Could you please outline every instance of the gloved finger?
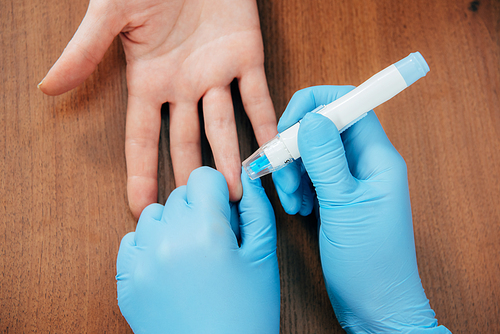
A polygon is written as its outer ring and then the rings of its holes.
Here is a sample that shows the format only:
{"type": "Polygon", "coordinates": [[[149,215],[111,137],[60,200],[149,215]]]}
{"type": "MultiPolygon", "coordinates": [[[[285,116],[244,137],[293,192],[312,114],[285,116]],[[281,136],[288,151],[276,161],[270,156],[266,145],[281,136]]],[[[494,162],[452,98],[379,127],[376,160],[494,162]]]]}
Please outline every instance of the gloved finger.
{"type": "Polygon", "coordinates": [[[161,220],[163,214],[164,208],[164,206],[158,203],[154,203],[149,205],[142,211],[140,220],[141,219],[148,219],[161,220]]]}
{"type": "Polygon", "coordinates": [[[241,170],[241,160],[239,150],[238,140],[230,87],[226,86],[221,88],[212,88],[203,96],[203,110],[206,135],[211,147],[217,169],[224,175],[229,189],[229,197],[231,201],[237,201],[241,198],[242,192],[240,176],[241,170]]]}
{"type": "Polygon", "coordinates": [[[406,182],[406,164],[400,155],[389,140],[378,119],[374,112],[370,111],[367,115],[342,133],[342,137],[345,149],[346,155],[352,175],[358,179],[363,180],[373,177],[386,177],[391,174],[391,179],[398,180],[393,177],[401,177],[405,179],[401,181],[406,182]]]}
{"type": "Polygon", "coordinates": [[[298,134],[298,146],[301,153],[302,160],[309,176],[315,187],[317,196],[321,206],[322,201],[330,200],[350,201],[349,195],[353,194],[357,186],[357,182],[350,173],[340,135],[334,123],[323,115],[313,113],[309,113],[303,119],[300,126],[298,134]]]}
{"type": "Polygon", "coordinates": [[[285,212],[291,215],[294,215],[298,213],[303,216],[307,216],[311,213],[313,205],[314,195],[311,187],[309,178],[300,159],[277,171],[272,174],[278,196],[285,212]]]}
{"type": "Polygon", "coordinates": [[[95,69],[113,40],[119,33],[124,25],[118,17],[116,12],[111,5],[99,4],[95,1],[91,1],[86,14],[77,31],[65,49],[60,57],[52,67],[39,85],[39,87],[45,94],[52,95],[58,95],[68,91],[74,88],[83,82],[95,69]]]}
{"type": "Polygon", "coordinates": [[[197,168],[202,166],[200,136],[200,128],[197,103],[191,102],[183,103],[169,103],[169,123],[170,151],[176,186],[186,185],[191,172],[197,168]]]}
{"type": "Polygon", "coordinates": [[[298,213],[301,207],[302,202],[301,183],[301,161],[294,161],[294,162],[277,171],[272,173],[272,178],[278,195],[283,208],[287,214],[294,215],[298,213]]]}
{"type": "Polygon", "coordinates": [[[165,209],[163,205],[157,203],[153,203],[146,207],[141,214],[138,223],[136,227],[135,238],[135,242],[137,246],[142,247],[147,246],[151,246],[157,244],[164,234],[165,228],[165,223],[161,221],[165,209]]]}
{"type": "Polygon", "coordinates": [[[122,305],[129,305],[131,297],[133,299],[134,289],[130,289],[130,283],[133,279],[137,262],[136,253],[137,255],[137,249],[135,246],[135,232],[130,232],[122,238],[117,258],[116,267],[117,273],[115,278],[117,282],[117,291],[119,307],[122,309],[122,305]]]}
{"type": "Polygon", "coordinates": [[[278,132],[282,132],[303,118],[305,114],[313,110],[320,105],[325,105],[330,103],[344,95],[353,89],[353,86],[313,86],[297,91],[292,97],[278,123],[278,132]]]}
{"type": "Polygon", "coordinates": [[[277,126],[275,110],[270,96],[265,75],[264,66],[262,65],[246,72],[239,80],[239,87],[244,108],[252,125],[255,136],[257,141],[260,146],[273,138],[277,133],[276,126],[277,126]]]}
{"type": "Polygon", "coordinates": [[[117,270],[116,280],[119,281],[126,280],[129,276],[134,264],[136,243],[135,240],[135,232],[130,232],[124,236],[121,241],[116,262],[117,270]]]}
{"type": "Polygon", "coordinates": [[[190,207],[208,216],[211,215],[213,219],[218,215],[220,220],[225,220],[229,226],[230,218],[229,193],[226,181],[223,175],[219,172],[209,167],[200,167],[192,172],[188,181],[186,191],[187,202],[190,207]]]}
{"type": "Polygon", "coordinates": [[[276,228],[274,212],[270,202],[261,183],[260,179],[250,180],[247,174],[243,172],[241,177],[243,188],[243,196],[238,206],[240,218],[241,248],[247,254],[255,259],[261,259],[276,251],[276,228]]]}
{"type": "Polygon", "coordinates": [[[312,184],[307,173],[304,173],[302,176],[301,186],[302,190],[302,201],[299,213],[302,216],[307,216],[312,213],[313,207],[314,207],[315,195],[312,184]]]}
{"type": "Polygon", "coordinates": [[[175,188],[170,194],[167,199],[161,220],[168,223],[170,217],[172,217],[172,212],[179,212],[182,208],[187,207],[187,186],[186,185],[175,188]]]}
{"type": "Polygon", "coordinates": [[[157,198],[157,181],[158,149],[161,120],[160,105],[155,105],[138,97],[130,95],[128,101],[126,127],[125,151],[127,166],[127,189],[129,204],[133,215],[137,218],[145,207],[150,204],[156,202],[157,198]]]}

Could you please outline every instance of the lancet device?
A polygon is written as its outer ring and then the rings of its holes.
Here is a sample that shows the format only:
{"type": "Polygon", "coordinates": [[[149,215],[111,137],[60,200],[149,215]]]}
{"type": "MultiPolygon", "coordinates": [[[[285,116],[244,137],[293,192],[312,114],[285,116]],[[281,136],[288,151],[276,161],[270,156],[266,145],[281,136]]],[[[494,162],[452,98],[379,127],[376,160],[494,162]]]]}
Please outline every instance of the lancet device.
{"type": "MultiPolygon", "coordinates": [[[[320,106],[312,111],[323,115],[333,121],[340,132],[346,129],[364,116],[369,111],[390,99],[427,74],[429,68],[424,58],[419,52],[415,52],[381,71],[345,95],[327,105],[320,106]]],[[[245,170],[251,179],[255,179],[278,170],[300,157],[297,141],[298,130],[300,125],[299,121],[262,146],[242,163],[245,170]]]]}

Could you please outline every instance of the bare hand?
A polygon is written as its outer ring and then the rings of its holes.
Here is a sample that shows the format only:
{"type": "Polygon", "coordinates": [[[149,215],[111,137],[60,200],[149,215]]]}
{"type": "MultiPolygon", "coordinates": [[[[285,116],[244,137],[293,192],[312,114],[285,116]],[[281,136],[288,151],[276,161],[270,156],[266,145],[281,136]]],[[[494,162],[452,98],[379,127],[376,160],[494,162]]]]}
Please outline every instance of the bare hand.
{"type": "Polygon", "coordinates": [[[217,168],[225,177],[228,183],[231,201],[240,200],[242,193],[240,175],[241,167],[236,128],[229,85],[235,77],[238,81],[244,107],[252,124],[258,143],[262,144],[276,135],[276,118],[268,90],[263,66],[264,56],[257,7],[254,0],[91,0],[86,15],[79,28],[59,59],[51,69],[40,85],[40,90],[49,95],[58,95],[70,90],[84,81],[94,70],[116,35],[120,34],[126,55],[127,67],[128,101],[125,144],[128,176],[128,197],[132,212],[137,218],[144,208],[157,200],[157,178],[158,144],[161,121],[161,105],[168,101],[170,113],[170,147],[173,167],[177,186],[186,184],[190,172],[201,165],[200,130],[197,107],[198,102],[202,97],[206,133],[213,152],[217,168]]]}

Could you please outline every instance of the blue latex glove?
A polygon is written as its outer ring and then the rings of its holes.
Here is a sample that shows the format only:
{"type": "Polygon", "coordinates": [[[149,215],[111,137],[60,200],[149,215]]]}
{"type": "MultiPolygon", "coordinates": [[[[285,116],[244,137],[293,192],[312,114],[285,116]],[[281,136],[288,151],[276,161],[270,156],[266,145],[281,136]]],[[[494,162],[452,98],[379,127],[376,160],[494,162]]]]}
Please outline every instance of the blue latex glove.
{"type": "MultiPolygon", "coordinates": [[[[285,167],[273,173],[272,177],[283,208],[287,213],[293,215],[298,213],[304,216],[309,215],[312,211],[314,204],[315,196],[312,184],[303,164],[302,159],[298,159],[285,167]]],[[[325,103],[318,101],[333,101],[346,94],[354,88],[353,86],[317,86],[307,88],[299,91],[293,96],[278,123],[278,132],[282,132],[297,122],[301,120],[306,113],[325,103]]]]}
{"type": "MultiPolygon", "coordinates": [[[[437,321],[424,292],[419,276],[417,267],[406,166],[405,162],[389,141],[373,111],[346,130],[340,135],[332,121],[321,115],[307,112],[322,104],[328,104],[352,88],[328,86],[307,88],[295,94],[280,122],[280,126],[287,127],[303,117],[298,134],[298,145],[305,168],[314,186],[319,206],[320,225],[319,236],[320,253],[326,286],[333,308],[342,327],[349,333],[450,333],[444,326],[437,327],[437,321]]],[[[296,204],[307,196],[296,194],[296,204]]],[[[304,181],[295,168],[296,180],[304,181]]],[[[287,198],[294,198],[292,192],[287,198]]]]}
{"type": "Polygon", "coordinates": [[[181,186],[172,192],[165,205],[155,204],[148,206],[142,213],[135,232],[127,234],[122,240],[117,261],[117,273],[118,303],[122,313],[135,333],[279,333],[280,294],[278,265],[276,251],[276,233],[274,212],[259,180],[252,181],[242,172],[243,196],[238,206],[241,247],[230,225],[231,212],[227,184],[222,174],[210,168],[202,167],[192,172],[186,186],[181,186]]]}

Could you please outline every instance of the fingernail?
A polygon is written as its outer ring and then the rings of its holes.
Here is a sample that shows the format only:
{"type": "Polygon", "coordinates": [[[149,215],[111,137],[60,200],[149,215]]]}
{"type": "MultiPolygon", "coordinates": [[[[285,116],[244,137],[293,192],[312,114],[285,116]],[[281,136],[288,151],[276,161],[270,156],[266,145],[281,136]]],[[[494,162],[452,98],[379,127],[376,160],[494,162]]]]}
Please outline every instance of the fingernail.
{"type": "Polygon", "coordinates": [[[43,79],[42,80],[37,86],[38,89],[40,89],[41,85],[42,85],[45,78],[43,79]]]}

